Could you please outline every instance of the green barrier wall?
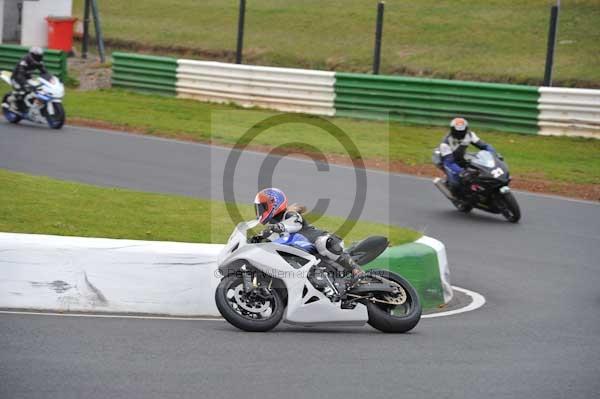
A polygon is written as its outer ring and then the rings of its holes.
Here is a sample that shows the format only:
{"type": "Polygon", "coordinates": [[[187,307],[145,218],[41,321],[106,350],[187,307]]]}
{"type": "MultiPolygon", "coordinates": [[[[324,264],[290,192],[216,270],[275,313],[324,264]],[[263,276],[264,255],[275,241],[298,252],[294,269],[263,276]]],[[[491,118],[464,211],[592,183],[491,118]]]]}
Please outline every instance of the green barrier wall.
{"type": "Polygon", "coordinates": [[[538,111],[537,107],[539,95],[537,87],[431,79],[424,79],[407,77],[341,73],[336,73],[335,96],[336,115],[349,117],[375,119],[387,119],[412,123],[446,126],[454,116],[465,116],[473,126],[483,128],[522,133],[537,134],[538,111]]]}
{"type": "MultiPolygon", "coordinates": [[[[44,59],[44,63],[49,71],[60,78],[64,82],[67,76],[67,56],[65,52],[56,50],[45,50],[44,59]]],[[[26,54],[30,47],[26,47],[17,45],[0,45],[0,69],[12,71],[15,67],[18,61],[26,54]]]]}
{"type": "Polygon", "coordinates": [[[116,52],[112,54],[113,58],[112,75],[112,86],[145,91],[169,95],[176,95],[176,79],[177,59],[169,57],[161,57],[132,54],[116,52]]]}
{"type": "Polygon", "coordinates": [[[375,260],[363,267],[367,270],[374,269],[389,270],[399,274],[408,280],[416,289],[424,309],[429,309],[436,308],[444,304],[444,299],[437,254],[432,248],[426,245],[418,243],[412,243],[389,248],[375,260]]]}
{"type": "MultiPolygon", "coordinates": [[[[416,78],[412,77],[374,75],[350,73],[335,73],[335,115],[347,117],[388,120],[411,123],[446,126],[453,117],[460,116],[466,117],[473,127],[510,132],[537,134],[539,113],[538,104],[540,95],[537,87],[530,86],[416,78]]],[[[178,60],[176,58],[151,56],[117,52],[113,54],[113,86],[171,95],[176,94],[178,60]]]]}

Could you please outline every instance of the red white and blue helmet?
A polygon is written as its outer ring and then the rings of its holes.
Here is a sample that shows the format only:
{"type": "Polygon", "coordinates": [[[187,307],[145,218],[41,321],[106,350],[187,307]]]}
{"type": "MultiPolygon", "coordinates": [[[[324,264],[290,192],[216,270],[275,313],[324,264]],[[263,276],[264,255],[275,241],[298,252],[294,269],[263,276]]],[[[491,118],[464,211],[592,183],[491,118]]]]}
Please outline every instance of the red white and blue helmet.
{"type": "Polygon", "coordinates": [[[280,190],[276,188],[266,188],[257,193],[254,202],[256,215],[260,223],[267,224],[275,217],[286,211],[288,203],[286,195],[280,190]]]}

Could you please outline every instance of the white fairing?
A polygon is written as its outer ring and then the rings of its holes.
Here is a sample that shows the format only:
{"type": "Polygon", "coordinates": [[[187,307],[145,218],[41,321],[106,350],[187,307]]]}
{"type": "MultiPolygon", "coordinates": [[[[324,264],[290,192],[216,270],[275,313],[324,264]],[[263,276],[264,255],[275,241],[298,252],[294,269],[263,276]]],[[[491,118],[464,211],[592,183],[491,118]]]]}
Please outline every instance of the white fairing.
{"type": "MultiPolygon", "coordinates": [[[[24,98],[24,102],[28,109],[23,117],[31,121],[44,124],[48,121],[42,112],[43,107],[45,106],[49,115],[55,115],[55,103],[61,103],[65,93],[64,86],[62,82],[55,76],[50,76],[47,80],[43,77],[29,79],[28,84],[35,89],[28,93],[24,98]]],[[[1,71],[0,77],[3,81],[12,86],[12,73],[8,71],[1,71]]],[[[8,107],[8,105],[3,105],[3,107],[8,107]]]]}
{"type": "Polygon", "coordinates": [[[50,97],[55,100],[63,99],[64,95],[64,86],[57,77],[53,76],[51,79],[47,80],[40,77],[38,82],[42,85],[38,89],[39,93],[50,97]]]}
{"type": "Polygon", "coordinates": [[[361,325],[366,323],[368,319],[367,308],[362,304],[358,303],[354,309],[341,309],[341,302],[332,302],[311,284],[308,278],[309,270],[321,261],[305,251],[289,246],[275,243],[266,243],[252,244],[247,242],[247,231],[258,224],[257,220],[238,224],[231,235],[227,244],[217,258],[217,265],[220,267],[236,261],[244,260],[260,271],[275,278],[282,280],[288,290],[288,302],[284,319],[286,323],[307,325],[318,324],[338,324],[361,325]],[[306,264],[297,269],[291,266],[277,251],[281,251],[306,259],[306,264]],[[303,297],[303,291],[306,286],[307,292],[303,297]]]}
{"type": "Polygon", "coordinates": [[[3,69],[0,74],[0,78],[6,83],[10,86],[11,85],[11,79],[12,73],[8,71],[4,71],[3,69]]]}

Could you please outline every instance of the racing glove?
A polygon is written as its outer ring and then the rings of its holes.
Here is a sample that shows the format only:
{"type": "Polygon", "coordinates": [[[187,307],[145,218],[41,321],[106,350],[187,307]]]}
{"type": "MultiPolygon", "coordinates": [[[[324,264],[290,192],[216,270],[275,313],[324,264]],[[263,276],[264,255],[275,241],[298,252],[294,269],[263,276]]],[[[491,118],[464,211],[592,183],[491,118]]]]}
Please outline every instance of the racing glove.
{"type": "Polygon", "coordinates": [[[285,226],[282,224],[284,223],[278,223],[270,227],[270,232],[280,234],[286,231],[285,226]]]}

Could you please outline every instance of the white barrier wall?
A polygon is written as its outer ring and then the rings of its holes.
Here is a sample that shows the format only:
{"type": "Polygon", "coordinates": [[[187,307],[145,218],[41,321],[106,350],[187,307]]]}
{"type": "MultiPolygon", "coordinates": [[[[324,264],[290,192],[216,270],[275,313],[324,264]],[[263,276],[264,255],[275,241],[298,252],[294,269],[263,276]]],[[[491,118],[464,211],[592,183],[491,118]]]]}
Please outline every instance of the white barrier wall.
{"type": "Polygon", "coordinates": [[[46,16],[71,16],[72,10],[72,0],[39,0],[31,1],[26,0],[23,4],[22,17],[22,22],[21,45],[26,46],[34,46],[47,47],[48,42],[47,39],[48,33],[46,16]]]}
{"type": "Polygon", "coordinates": [[[214,291],[220,280],[214,275],[216,254],[220,251],[222,245],[123,240],[0,233],[0,308],[34,309],[64,312],[73,311],[183,315],[187,316],[218,315],[214,300],[214,291]]]}
{"type": "Polygon", "coordinates": [[[260,107],[287,112],[297,112],[321,115],[334,115],[334,94],[335,73],[331,72],[286,68],[279,68],[232,64],[206,61],[196,61],[180,59],[178,63],[177,74],[177,93],[178,97],[221,103],[233,103],[247,107],[260,107]]]}
{"type": "MultiPolygon", "coordinates": [[[[0,233],[0,309],[20,309],[62,312],[123,313],[155,314],[178,316],[220,316],[214,301],[215,290],[220,280],[217,272],[216,257],[223,246],[218,244],[200,244],[56,236],[27,234],[0,233]]],[[[431,237],[423,237],[415,242],[432,248],[436,253],[444,302],[448,303],[452,298],[448,266],[444,245],[431,237]]]]}
{"type": "Polygon", "coordinates": [[[543,87],[538,91],[540,91],[538,124],[540,128],[539,135],[571,136],[600,138],[600,90],[559,88],[543,87]]]}

